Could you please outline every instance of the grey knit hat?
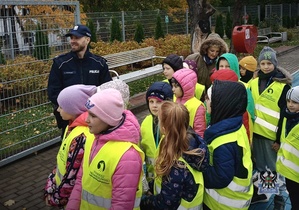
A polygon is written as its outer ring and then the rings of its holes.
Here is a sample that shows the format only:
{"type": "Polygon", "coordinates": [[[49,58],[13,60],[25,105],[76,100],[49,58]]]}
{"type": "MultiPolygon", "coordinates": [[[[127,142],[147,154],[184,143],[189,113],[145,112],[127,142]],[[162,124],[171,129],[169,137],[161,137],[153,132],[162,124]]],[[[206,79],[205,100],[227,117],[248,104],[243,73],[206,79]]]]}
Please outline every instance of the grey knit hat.
{"type": "Polygon", "coordinates": [[[267,60],[271,62],[275,67],[276,68],[278,64],[277,57],[276,58],[276,53],[271,47],[265,46],[261,51],[259,55],[258,61],[259,63],[263,60],[267,60]]]}
{"type": "Polygon", "coordinates": [[[295,102],[299,103],[299,86],[294,86],[296,87],[293,87],[289,90],[288,91],[286,95],[286,99],[289,100],[291,100],[295,102]]]}

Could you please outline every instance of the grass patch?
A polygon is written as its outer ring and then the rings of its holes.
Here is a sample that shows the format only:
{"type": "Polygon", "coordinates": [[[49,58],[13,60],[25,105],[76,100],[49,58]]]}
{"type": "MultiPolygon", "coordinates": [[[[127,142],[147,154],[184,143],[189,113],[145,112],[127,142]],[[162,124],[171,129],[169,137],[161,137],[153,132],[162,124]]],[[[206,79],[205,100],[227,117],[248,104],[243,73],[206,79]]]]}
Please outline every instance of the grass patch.
{"type": "Polygon", "coordinates": [[[13,154],[23,150],[47,141],[55,137],[59,136],[60,131],[56,127],[56,122],[54,117],[52,113],[52,107],[49,103],[45,105],[42,105],[28,109],[24,109],[10,114],[0,116],[0,149],[0,158],[8,155],[6,154],[13,154]]]}

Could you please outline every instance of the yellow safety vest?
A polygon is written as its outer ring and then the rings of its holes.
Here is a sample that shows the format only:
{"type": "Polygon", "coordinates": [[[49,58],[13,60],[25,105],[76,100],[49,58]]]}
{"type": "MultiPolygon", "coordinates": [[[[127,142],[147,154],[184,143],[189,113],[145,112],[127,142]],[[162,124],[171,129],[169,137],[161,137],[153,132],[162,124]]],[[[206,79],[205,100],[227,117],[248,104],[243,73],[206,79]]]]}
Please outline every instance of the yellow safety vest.
{"type": "Polygon", "coordinates": [[[268,86],[260,95],[259,92],[259,88],[258,84],[259,78],[255,78],[251,83],[251,88],[255,106],[255,119],[253,127],[253,132],[271,140],[276,140],[276,135],[278,123],[280,116],[280,107],[278,106],[278,102],[284,87],[286,84],[275,81],[268,86]]]}
{"type": "Polygon", "coordinates": [[[291,130],[286,137],[285,134],[286,118],[285,117],[283,124],[281,136],[281,141],[280,148],[277,155],[276,170],[281,174],[287,178],[295,182],[299,183],[299,124],[298,124],[291,129],[291,130]]]}
{"type": "Polygon", "coordinates": [[[195,93],[195,97],[199,100],[201,100],[201,98],[205,90],[205,86],[201,84],[197,83],[196,82],[195,93]]]}
{"type": "MultiPolygon", "coordinates": [[[[196,195],[191,202],[185,201],[187,200],[181,199],[180,207],[179,205],[178,210],[201,210],[202,208],[203,197],[204,191],[204,182],[202,173],[194,169],[181,157],[179,160],[185,163],[188,169],[192,174],[196,184],[198,184],[198,190],[196,194],[196,195]]],[[[154,194],[156,195],[160,193],[161,191],[161,177],[156,177],[154,183],[154,194]]]]}
{"type": "Polygon", "coordinates": [[[66,138],[66,135],[68,131],[68,126],[67,126],[64,134],[62,143],[59,150],[56,158],[57,162],[56,172],[55,176],[56,184],[58,187],[60,185],[64,175],[66,174],[66,168],[67,160],[71,143],[73,139],[74,139],[78,136],[83,133],[86,137],[86,142],[93,142],[95,137],[94,136],[94,135],[89,132],[89,128],[86,126],[78,126],[73,129],[66,138]]]}
{"type": "Polygon", "coordinates": [[[189,124],[193,129],[194,125],[194,121],[197,110],[201,104],[202,105],[204,104],[199,100],[196,98],[194,97],[190,99],[184,104],[187,109],[189,112],[190,119],[189,120],[189,124]]]}
{"type": "MultiPolygon", "coordinates": [[[[144,154],[138,146],[130,142],[112,141],[108,141],[100,150],[96,155],[93,160],[89,163],[90,154],[92,149],[87,147],[84,155],[83,166],[82,187],[81,202],[80,209],[85,209],[92,210],[96,209],[102,210],[111,208],[112,190],[112,177],[119,162],[124,153],[132,147],[139,153],[143,163],[144,159],[144,154]]],[[[140,175],[138,189],[136,189],[136,196],[135,200],[134,209],[139,209],[142,193],[142,171],[140,175]]]]}
{"type": "Polygon", "coordinates": [[[142,136],[141,142],[141,146],[145,154],[146,167],[147,171],[147,180],[150,181],[154,179],[155,173],[154,169],[155,161],[157,157],[160,143],[162,139],[160,136],[160,140],[158,145],[156,148],[155,138],[153,134],[153,117],[152,115],[148,115],[144,120],[141,125],[141,138],[142,136]]]}
{"type": "Polygon", "coordinates": [[[248,170],[248,176],[244,179],[236,177],[235,176],[227,187],[220,189],[209,189],[205,188],[204,203],[211,209],[216,210],[244,210],[249,208],[251,200],[253,193],[253,187],[251,179],[252,177],[252,167],[251,152],[247,134],[244,126],[242,125],[240,129],[234,132],[220,136],[213,140],[208,146],[210,154],[210,165],[213,165],[213,158],[212,156],[215,149],[224,144],[234,142],[236,141],[239,146],[243,148],[243,157],[242,159],[244,167],[248,170]]]}

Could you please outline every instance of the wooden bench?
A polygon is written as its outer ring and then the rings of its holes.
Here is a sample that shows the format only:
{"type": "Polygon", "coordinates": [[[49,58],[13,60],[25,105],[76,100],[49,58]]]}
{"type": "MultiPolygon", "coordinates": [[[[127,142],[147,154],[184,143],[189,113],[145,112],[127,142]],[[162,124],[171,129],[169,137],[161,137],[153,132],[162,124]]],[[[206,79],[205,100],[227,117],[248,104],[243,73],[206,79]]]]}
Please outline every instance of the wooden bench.
{"type": "Polygon", "coordinates": [[[117,53],[111,54],[103,56],[107,61],[108,66],[110,71],[116,74],[116,76],[112,79],[118,78],[126,82],[126,83],[130,82],[147,77],[148,76],[160,73],[163,71],[162,65],[160,64],[154,64],[154,59],[157,58],[166,58],[162,56],[156,56],[155,53],[155,48],[151,46],[152,47],[148,47],[117,53]],[[117,73],[114,69],[117,67],[119,67],[127,65],[131,65],[132,69],[134,63],[141,62],[141,61],[145,61],[147,60],[151,60],[152,64],[152,66],[139,70],[130,72],[125,74],[119,75],[117,73]]]}
{"type": "Polygon", "coordinates": [[[272,29],[270,27],[266,28],[258,29],[258,37],[257,35],[258,41],[256,42],[261,43],[267,43],[269,45],[271,43],[281,41],[283,40],[283,36],[281,32],[272,32],[272,29]]]}

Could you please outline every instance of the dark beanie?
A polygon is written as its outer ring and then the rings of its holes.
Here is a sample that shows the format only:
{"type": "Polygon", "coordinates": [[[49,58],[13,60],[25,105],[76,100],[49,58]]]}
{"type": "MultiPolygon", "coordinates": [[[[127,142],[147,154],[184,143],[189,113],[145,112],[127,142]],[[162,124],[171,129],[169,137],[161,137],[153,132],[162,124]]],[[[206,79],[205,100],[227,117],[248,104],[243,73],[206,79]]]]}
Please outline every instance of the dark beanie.
{"type": "Polygon", "coordinates": [[[163,59],[162,65],[165,64],[167,64],[172,67],[173,70],[176,71],[183,68],[183,61],[180,56],[173,54],[168,55],[164,60],[163,59]]]}

